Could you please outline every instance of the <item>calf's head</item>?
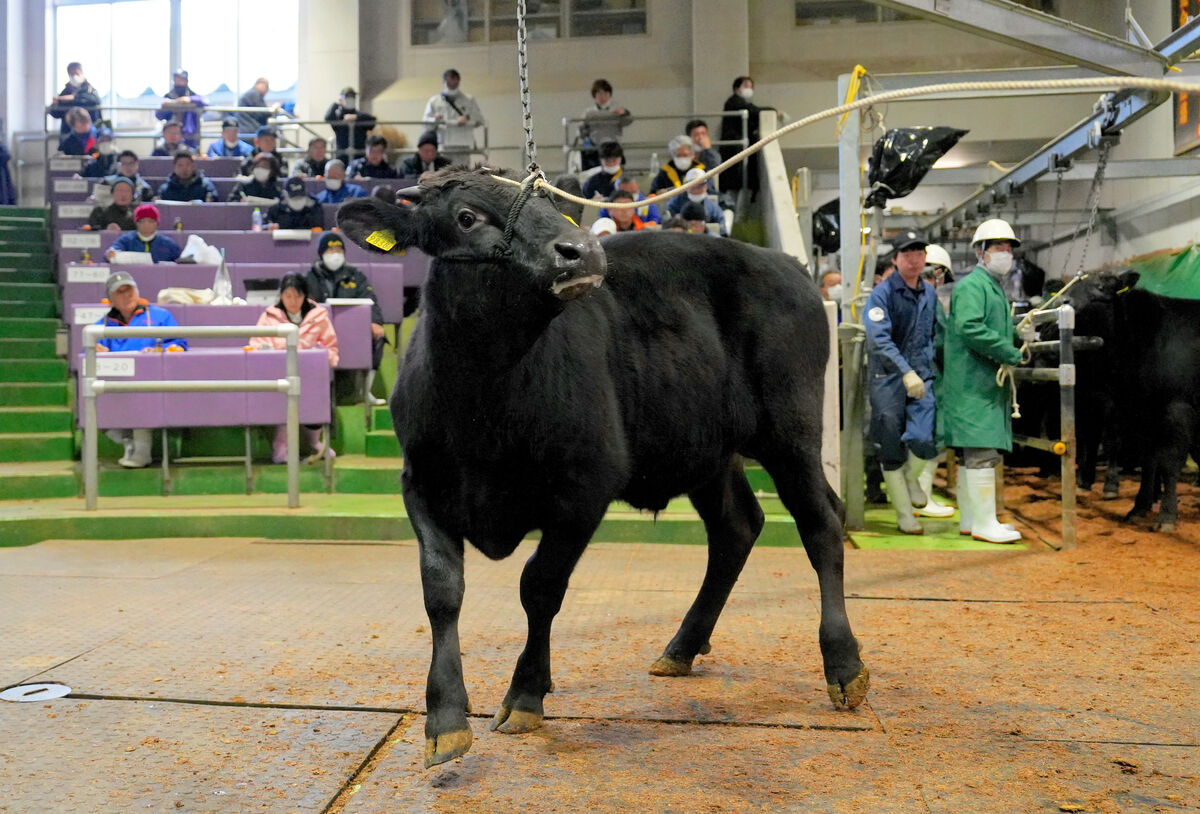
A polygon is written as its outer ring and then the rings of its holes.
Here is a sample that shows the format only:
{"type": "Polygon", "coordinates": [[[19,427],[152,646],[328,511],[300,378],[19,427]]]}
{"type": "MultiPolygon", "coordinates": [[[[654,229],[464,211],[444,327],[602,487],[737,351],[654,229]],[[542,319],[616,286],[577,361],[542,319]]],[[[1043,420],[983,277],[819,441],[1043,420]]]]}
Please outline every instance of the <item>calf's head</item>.
{"type": "Polygon", "coordinates": [[[338,212],[338,225],[348,238],[369,251],[387,254],[414,247],[446,263],[497,264],[512,272],[514,284],[528,284],[564,301],[582,296],[601,284],[606,270],[605,255],[597,239],[562,216],[549,199],[539,192],[524,196],[521,187],[486,170],[450,169],[426,178],[419,186],[400,191],[397,205],[373,197],[346,202],[338,212]],[[506,236],[506,226],[511,222],[511,234],[506,236]]]}

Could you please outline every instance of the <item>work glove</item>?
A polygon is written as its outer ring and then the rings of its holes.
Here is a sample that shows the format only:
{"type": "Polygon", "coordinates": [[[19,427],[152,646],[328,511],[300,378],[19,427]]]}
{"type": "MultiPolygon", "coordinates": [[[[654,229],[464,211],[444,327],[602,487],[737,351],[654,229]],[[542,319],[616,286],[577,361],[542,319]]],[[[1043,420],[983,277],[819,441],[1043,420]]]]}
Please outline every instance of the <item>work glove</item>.
{"type": "Polygon", "coordinates": [[[910,370],[904,374],[902,380],[909,397],[913,399],[922,399],[925,393],[925,385],[920,375],[915,370],[910,370]]]}

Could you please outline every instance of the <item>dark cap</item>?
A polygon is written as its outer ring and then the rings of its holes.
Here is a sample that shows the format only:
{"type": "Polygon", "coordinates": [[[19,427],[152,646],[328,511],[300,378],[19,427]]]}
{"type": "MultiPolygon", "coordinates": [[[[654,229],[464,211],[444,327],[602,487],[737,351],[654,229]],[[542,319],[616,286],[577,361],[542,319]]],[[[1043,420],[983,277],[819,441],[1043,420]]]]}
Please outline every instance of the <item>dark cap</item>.
{"type": "Polygon", "coordinates": [[[109,275],[106,280],[105,285],[106,296],[111,297],[114,292],[125,285],[131,285],[137,287],[135,280],[129,272],[125,271],[118,271],[109,275]]]}
{"type": "Polygon", "coordinates": [[[131,190],[136,191],[136,188],[133,179],[123,176],[118,175],[113,181],[110,186],[114,188],[119,184],[125,184],[129,186],[131,190]]]}
{"type": "Polygon", "coordinates": [[[184,79],[188,79],[189,77],[187,70],[186,70],[181,67],[178,68],[173,71],[173,76],[180,76],[184,78],[184,79]]]}
{"type": "Polygon", "coordinates": [[[319,240],[318,247],[318,256],[323,255],[328,248],[339,248],[344,250],[344,241],[341,234],[334,232],[324,232],[319,240]]]}
{"type": "Polygon", "coordinates": [[[341,96],[353,95],[357,95],[353,87],[348,86],[341,89],[341,96]]]}
{"type": "Polygon", "coordinates": [[[429,144],[437,146],[438,142],[436,133],[432,131],[425,131],[417,141],[418,147],[429,144]]]}
{"type": "Polygon", "coordinates": [[[891,242],[896,253],[915,248],[919,248],[923,249],[930,244],[918,232],[911,230],[906,230],[893,238],[891,242]]]}
{"type": "Polygon", "coordinates": [[[96,140],[98,141],[106,139],[111,141],[113,138],[113,131],[107,127],[102,126],[96,129],[96,140]]]}
{"type": "Polygon", "coordinates": [[[293,176],[287,180],[285,187],[286,191],[288,197],[301,197],[307,195],[304,179],[298,176],[293,176]]]}
{"type": "Polygon", "coordinates": [[[265,136],[278,137],[278,131],[274,126],[268,125],[262,125],[256,132],[256,137],[261,137],[265,136]]]}
{"type": "Polygon", "coordinates": [[[706,221],[706,216],[704,206],[698,202],[690,201],[682,207],[680,211],[680,215],[684,221],[706,221]]]}
{"type": "Polygon", "coordinates": [[[239,119],[234,115],[230,114],[225,116],[222,120],[222,129],[230,127],[239,128],[239,119]]]}

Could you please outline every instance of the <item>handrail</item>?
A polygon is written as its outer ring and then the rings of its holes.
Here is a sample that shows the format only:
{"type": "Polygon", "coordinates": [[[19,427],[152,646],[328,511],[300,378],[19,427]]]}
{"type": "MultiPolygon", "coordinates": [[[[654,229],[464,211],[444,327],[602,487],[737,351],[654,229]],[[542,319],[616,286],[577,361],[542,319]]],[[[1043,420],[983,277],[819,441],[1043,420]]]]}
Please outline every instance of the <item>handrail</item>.
{"type": "Polygon", "coordinates": [[[97,413],[96,398],[102,393],[171,392],[278,392],[287,394],[286,432],[287,436],[288,507],[299,507],[299,399],[301,386],[298,362],[298,327],[292,324],[267,326],[192,326],[130,327],[93,324],[84,327],[82,335],[85,355],[80,385],[85,408],[83,451],[85,506],[87,510],[96,510],[98,487],[97,413]],[[257,380],[211,380],[131,381],[118,382],[97,378],[97,340],[106,337],[186,338],[191,337],[238,337],[283,336],[286,343],[286,378],[257,380]]]}

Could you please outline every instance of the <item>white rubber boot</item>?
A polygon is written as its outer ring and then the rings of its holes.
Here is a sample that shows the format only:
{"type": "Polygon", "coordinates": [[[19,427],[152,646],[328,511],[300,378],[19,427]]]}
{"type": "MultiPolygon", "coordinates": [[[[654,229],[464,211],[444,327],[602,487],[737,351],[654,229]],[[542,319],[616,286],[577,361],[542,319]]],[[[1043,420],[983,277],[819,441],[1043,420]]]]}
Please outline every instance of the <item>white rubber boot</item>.
{"type": "Polygon", "coordinates": [[[369,370],[366,374],[364,388],[364,397],[368,404],[372,406],[385,406],[388,404],[387,400],[373,396],[371,392],[377,371],[375,370],[369,370]]]}
{"type": "Polygon", "coordinates": [[[153,431],[148,429],[133,429],[131,433],[132,437],[126,446],[126,454],[117,462],[122,466],[128,468],[143,468],[149,465],[152,459],[153,431]]]}
{"type": "Polygon", "coordinates": [[[905,473],[907,489],[912,506],[918,508],[925,506],[929,497],[928,493],[921,488],[920,479],[927,467],[927,462],[909,451],[907,463],[901,468],[905,473]]]}
{"type": "Polygon", "coordinates": [[[883,469],[883,476],[889,500],[897,514],[898,529],[905,534],[922,535],[924,531],[914,515],[912,506],[909,498],[905,474],[902,468],[889,471],[883,469]]]}
{"type": "Polygon", "coordinates": [[[972,538],[994,543],[1012,543],[1021,539],[1021,534],[1013,527],[1000,524],[996,519],[995,508],[996,484],[994,469],[968,469],[960,470],[966,480],[966,487],[970,494],[972,518],[972,538]]]}
{"type": "Polygon", "coordinates": [[[971,493],[967,485],[965,474],[967,470],[960,466],[958,470],[958,477],[956,498],[960,515],[959,528],[960,535],[970,536],[972,532],[972,525],[974,513],[971,498],[971,493]]]}
{"type": "Polygon", "coordinates": [[[952,517],[955,508],[941,504],[935,500],[932,485],[937,463],[936,459],[925,461],[925,466],[918,479],[921,490],[927,498],[925,505],[916,509],[915,513],[919,516],[924,516],[938,518],[952,517]]]}

